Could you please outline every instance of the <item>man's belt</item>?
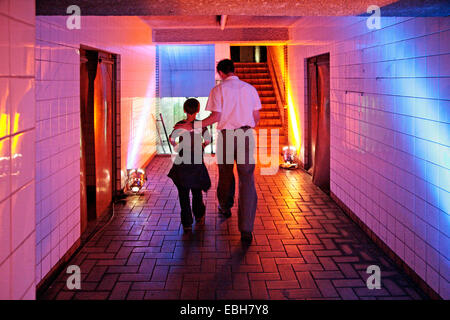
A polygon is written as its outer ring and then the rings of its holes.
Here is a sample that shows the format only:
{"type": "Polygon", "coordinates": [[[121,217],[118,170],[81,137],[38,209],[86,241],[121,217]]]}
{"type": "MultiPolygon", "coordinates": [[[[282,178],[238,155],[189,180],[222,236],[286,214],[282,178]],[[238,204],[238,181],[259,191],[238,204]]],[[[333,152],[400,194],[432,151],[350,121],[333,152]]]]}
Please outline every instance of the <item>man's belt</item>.
{"type": "Polygon", "coordinates": [[[247,130],[253,128],[250,126],[242,126],[242,127],[235,129],[223,129],[220,131],[233,130],[237,130],[241,129],[243,130],[247,130]]]}

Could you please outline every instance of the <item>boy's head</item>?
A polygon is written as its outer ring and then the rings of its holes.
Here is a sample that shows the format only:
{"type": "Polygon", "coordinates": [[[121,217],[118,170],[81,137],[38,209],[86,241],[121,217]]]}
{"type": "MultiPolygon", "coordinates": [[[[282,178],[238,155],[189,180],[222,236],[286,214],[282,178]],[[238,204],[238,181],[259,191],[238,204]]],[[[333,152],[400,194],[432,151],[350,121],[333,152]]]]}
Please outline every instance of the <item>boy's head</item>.
{"type": "Polygon", "coordinates": [[[198,113],[200,108],[200,104],[198,100],[193,98],[189,98],[191,99],[187,99],[184,104],[183,107],[185,113],[191,115],[198,113]]]}
{"type": "Polygon", "coordinates": [[[217,71],[222,79],[223,79],[227,78],[230,73],[234,73],[235,69],[233,61],[229,59],[225,59],[220,61],[219,62],[217,65],[217,71]]]}

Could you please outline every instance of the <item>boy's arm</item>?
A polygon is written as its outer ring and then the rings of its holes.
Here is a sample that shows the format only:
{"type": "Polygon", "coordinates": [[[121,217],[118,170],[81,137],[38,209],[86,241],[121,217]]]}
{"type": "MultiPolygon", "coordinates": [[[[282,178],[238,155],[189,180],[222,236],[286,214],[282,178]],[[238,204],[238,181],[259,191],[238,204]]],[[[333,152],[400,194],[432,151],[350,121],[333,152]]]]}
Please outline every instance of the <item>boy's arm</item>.
{"type": "MultiPolygon", "coordinates": [[[[170,133],[169,138],[169,142],[174,146],[178,145],[177,144],[176,139],[178,137],[178,133],[174,138],[173,136],[176,131],[176,129],[175,129],[170,133]]],[[[175,124],[177,125],[183,123],[184,123],[184,121],[180,121],[175,124]]]]}
{"type": "MultiPolygon", "coordinates": [[[[221,117],[221,113],[213,111],[208,117],[203,120],[199,121],[196,122],[200,123],[201,121],[201,125],[203,128],[209,126],[219,121],[221,117]]],[[[179,124],[175,124],[174,129],[182,129],[190,131],[194,130],[193,129],[193,125],[190,123],[184,123],[179,124]]]]}
{"type": "Polygon", "coordinates": [[[177,142],[176,144],[176,140],[172,137],[172,135],[175,130],[169,135],[169,141],[171,145],[176,146],[177,142]]]}
{"type": "Polygon", "coordinates": [[[207,128],[206,126],[203,130],[203,134],[202,134],[204,142],[203,140],[203,147],[204,147],[210,144],[211,142],[211,136],[210,132],[207,128]]]}

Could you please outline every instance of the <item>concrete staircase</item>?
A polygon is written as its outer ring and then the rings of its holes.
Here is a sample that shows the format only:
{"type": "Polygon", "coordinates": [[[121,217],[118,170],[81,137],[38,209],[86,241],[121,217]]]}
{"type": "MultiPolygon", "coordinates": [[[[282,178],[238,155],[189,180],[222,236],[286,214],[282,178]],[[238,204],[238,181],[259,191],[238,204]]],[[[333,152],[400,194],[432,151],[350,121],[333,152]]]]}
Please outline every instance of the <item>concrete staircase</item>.
{"type": "Polygon", "coordinates": [[[284,134],[282,119],[280,115],[280,109],[278,105],[269,69],[266,63],[235,63],[235,74],[242,80],[254,86],[257,90],[261,100],[262,106],[262,110],[260,111],[261,119],[256,129],[256,130],[260,136],[260,129],[266,129],[268,137],[268,144],[271,145],[270,136],[271,130],[278,129],[279,133],[279,145],[281,149],[286,143],[286,138],[284,134]]]}

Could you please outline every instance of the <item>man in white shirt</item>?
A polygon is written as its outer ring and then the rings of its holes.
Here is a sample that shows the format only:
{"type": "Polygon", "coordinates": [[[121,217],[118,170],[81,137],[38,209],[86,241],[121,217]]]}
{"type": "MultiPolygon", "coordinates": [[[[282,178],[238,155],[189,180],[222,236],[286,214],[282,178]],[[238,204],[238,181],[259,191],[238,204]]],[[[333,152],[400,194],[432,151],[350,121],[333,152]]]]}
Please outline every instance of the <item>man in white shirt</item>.
{"type": "MultiPolygon", "coordinates": [[[[258,92],[252,85],[240,80],[234,73],[234,64],[230,59],[220,60],[217,66],[217,70],[223,82],[212,89],[207,103],[206,110],[211,112],[210,116],[202,121],[202,128],[217,122],[218,135],[217,146],[217,155],[219,171],[219,179],[217,193],[219,204],[219,213],[227,218],[231,216],[231,209],[234,203],[235,181],[233,170],[235,159],[236,162],[239,180],[238,222],[242,242],[251,244],[257,203],[257,197],[254,180],[254,174],[255,164],[253,160],[253,154],[255,143],[253,129],[257,124],[260,118],[259,111],[262,107],[258,92]],[[244,136],[245,143],[239,143],[238,136],[244,136]]],[[[174,128],[191,130],[193,129],[182,124],[174,128]]]]}

